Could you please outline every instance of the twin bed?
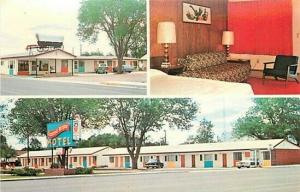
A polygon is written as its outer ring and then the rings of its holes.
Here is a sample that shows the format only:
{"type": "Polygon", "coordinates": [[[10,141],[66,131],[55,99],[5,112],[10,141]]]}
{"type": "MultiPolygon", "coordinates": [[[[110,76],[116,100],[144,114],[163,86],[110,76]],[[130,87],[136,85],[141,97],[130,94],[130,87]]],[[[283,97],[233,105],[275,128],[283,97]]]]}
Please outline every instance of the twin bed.
{"type": "Polygon", "coordinates": [[[250,96],[254,95],[253,91],[250,85],[246,83],[236,83],[219,81],[206,79],[192,78],[187,77],[175,76],[168,75],[159,70],[151,69],[150,72],[150,85],[151,83],[150,92],[151,96],[180,96],[184,97],[203,96],[226,96],[230,95],[235,96],[237,95],[242,96],[250,96]]]}

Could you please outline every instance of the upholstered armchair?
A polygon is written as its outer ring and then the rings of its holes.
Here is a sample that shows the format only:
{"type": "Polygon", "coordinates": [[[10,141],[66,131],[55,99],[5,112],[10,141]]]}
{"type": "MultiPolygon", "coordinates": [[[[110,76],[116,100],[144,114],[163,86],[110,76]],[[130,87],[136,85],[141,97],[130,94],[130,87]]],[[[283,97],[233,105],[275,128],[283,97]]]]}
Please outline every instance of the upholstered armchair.
{"type": "Polygon", "coordinates": [[[299,84],[297,77],[298,57],[296,56],[289,56],[279,55],[277,56],[276,57],[275,62],[270,62],[264,63],[263,78],[263,84],[266,76],[271,76],[275,78],[277,81],[279,77],[280,78],[285,79],[287,83],[288,78],[290,78],[295,79],[298,84],[299,84]],[[274,64],[273,68],[268,68],[267,66],[271,64],[274,64]]]}

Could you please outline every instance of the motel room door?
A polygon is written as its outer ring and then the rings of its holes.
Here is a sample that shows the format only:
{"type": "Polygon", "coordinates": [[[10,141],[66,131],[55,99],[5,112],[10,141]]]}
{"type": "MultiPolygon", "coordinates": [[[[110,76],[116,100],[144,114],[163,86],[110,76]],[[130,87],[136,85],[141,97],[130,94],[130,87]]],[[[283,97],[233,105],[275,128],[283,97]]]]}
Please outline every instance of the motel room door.
{"type": "Polygon", "coordinates": [[[195,155],[190,156],[192,157],[192,168],[195,168],[195,155]]]}
{"type": "Polygon", "coordinates": [[[213,168],[213,154],[204,154],[204,168],[213,168]]]}
{"type": "Polygon", "coordinates": [[[131,168],[130,163],[130,157],[129,156],[125,156],[125,168],[131,168]]]}
{"type": "Polygon", "coordinates": [[[185,168],[185,155],[180,155],[181,164],[181,168],[185,168]]]}
{"type": "Polygon", "coordinates": [[[87,157],[85,155],[83,158],[83,167],[86,168],[87,168],[87,157]]]}
{"type": "Polygon", "coordinates": [[[81,73],[85,72],[85,65],[84,61],[79,61],[79,73],[81,73]]]}
{"type": "Polygon", "coordinates": [[[227,166],[227,154],[222,154],[223,167],[226,168],[227,166]]]}
{"type": "Polygon", "coordinates": [[[11,62],[10,61],[9,68],[9,75],[12,76],[14,75],[14,64],[11,62]]]}
{"type": "Polygon", "coordinates": [[[62,60],[61,67],[61,72],[64,73],[68,73],[68,60],[62,60]]]}

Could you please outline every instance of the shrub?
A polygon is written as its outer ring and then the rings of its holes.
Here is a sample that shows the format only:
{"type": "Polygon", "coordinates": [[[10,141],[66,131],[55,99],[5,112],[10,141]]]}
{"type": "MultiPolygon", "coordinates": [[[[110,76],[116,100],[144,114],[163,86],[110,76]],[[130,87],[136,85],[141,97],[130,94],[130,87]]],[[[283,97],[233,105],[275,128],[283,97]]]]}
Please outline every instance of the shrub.
{"type": "Polygon", "coordinates": [[[76,175],[85,174],[92,174],[93,172],[93,168],[83,168],[79,167],[81,168],[77,168],[76,167],[75,172],[76,175]]]}
{"type": "Polygon", "coordinates": [[[43,171],[39,169],[34,169],[25,167],[24,169],[14,169],[11,174],[13,175],[22,176],[36,176],[38,175],[43,171]]]}

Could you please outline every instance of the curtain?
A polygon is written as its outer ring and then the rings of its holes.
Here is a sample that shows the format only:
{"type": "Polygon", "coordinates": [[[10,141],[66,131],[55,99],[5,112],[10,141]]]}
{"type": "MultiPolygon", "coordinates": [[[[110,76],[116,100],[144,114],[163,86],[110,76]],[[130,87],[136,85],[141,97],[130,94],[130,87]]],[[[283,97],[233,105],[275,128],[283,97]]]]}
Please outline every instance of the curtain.
{"type": "Polygon", "coordinates": [[[231,52],[236,53],[252,54],[275,55],[283,54],[286,55],[292,55],[293,51],[292,20],[292,0],[252,0],[254,1],[232,2],[228,2],[228,29],[234,32],[235,40],[234,44],[231,48],[231,52]]]}

